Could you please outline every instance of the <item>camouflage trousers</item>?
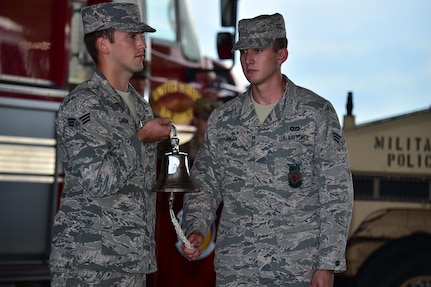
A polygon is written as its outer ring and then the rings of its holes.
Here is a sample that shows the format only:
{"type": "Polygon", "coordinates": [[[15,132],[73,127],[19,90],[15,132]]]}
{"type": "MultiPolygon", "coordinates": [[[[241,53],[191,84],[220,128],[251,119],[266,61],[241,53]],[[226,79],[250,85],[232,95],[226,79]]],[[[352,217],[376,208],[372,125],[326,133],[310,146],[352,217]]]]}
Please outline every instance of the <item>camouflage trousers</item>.
{"type": "Polygon", "coordinates": [[[258,287],[311,287],[311,276],[304,277],[300,276],[288,276],[281,278],[269,278],[249,277],[245,277],[232,275],[224,276],[221,274],[217,274],[216,285],[218,287],[251,287],[249,286],[258,287]]]}
{"type": "Polygon", "coordinates": [[[105,287],[146,287],[146,274],[140,273],[122,273],[109,271],[91,270],[64,270],[64,272],[57,270],[51,270],[51,287],[105,287]]]}

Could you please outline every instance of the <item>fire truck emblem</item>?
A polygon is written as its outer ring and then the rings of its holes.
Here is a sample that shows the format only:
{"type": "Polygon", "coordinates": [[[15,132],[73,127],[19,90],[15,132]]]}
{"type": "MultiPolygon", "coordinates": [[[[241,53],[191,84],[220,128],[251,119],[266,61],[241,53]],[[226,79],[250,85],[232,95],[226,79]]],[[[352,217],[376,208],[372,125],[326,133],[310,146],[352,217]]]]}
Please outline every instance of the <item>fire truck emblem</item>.
{"type": "Polygon", "coordinates": [[[288,178],[289,186],[296,188],[302,185],[302,175],[300,171],[300,165],[298,164],[289,165],[289,171],[288,178]]]}

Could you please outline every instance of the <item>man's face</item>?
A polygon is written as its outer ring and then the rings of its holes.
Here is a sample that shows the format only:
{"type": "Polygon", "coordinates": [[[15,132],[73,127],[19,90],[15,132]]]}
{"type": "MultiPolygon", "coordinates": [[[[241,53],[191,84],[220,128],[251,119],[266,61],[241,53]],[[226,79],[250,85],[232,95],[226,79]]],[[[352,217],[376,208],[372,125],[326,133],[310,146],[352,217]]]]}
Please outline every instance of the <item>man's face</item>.
{"type": "Polygon", "coordinates": [[[144,66],[143,65],[145,54],[146,44],[142,33],[138,32],[125,32],[116,30],[114,33],[114,43],[110,43],[110,58],[113,62],[117,69],[121,70],[125,70],[133,74],[133,73],[142,71],[144,66]]]}
{"type": "Polygon", "coordinates": [[[279,52],[274,52],[272,46],[272,45],[264,48],[260,48],[246,49],[240,50],[240,60],[241,64],[244,74],[248,81],[252,84],[259,84],[266,81],[269,78],[275,75],[279,74],[281,65],[284,61],[280,61],[279,52]]]}

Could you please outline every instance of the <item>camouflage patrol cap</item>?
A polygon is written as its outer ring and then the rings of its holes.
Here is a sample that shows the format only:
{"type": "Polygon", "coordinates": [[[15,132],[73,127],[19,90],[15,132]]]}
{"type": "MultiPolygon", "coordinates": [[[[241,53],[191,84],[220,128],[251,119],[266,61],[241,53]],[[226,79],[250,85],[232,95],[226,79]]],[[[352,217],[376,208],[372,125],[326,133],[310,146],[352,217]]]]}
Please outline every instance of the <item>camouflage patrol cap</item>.
{"type": "Polygon", "coordinates": [[[275,39],[280,38],[286,38],[286,33],[284,20],[282,14],[276,13],[272,15],[261,15],[254,18],[248,19],[244,19],[240,20],[238,24],[239,38],[238,42],[233,47],[232,51],[237,50],[253,48],[264,48],[269,46],[273,43],[275,39]]]}
{"type": "Polygon", "coordinates": [[[84,30],[84,34],[86,34],[112,28],[116,30],[120,30],[126,32],[155,32],[155,29],[142,22],[138,6],[131,3],[102,3],[85,7],[82,10],[82,18],[84,30]]]}
{"type": "Polygon", "coordinates": [[[195,117],[204,119],[208,119],[212,111],[218,107],[223,103],[220,101],[209,99],[200,98],[195,101],[195,108],[194,113],[195,117]]]}

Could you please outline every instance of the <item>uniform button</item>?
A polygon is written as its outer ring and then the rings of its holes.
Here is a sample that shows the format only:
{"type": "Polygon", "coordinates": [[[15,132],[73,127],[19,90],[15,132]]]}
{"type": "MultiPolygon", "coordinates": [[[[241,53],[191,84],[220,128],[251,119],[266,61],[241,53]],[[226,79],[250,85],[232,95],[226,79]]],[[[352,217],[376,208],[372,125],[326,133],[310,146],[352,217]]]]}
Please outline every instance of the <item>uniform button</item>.
{"type": "Polygon", "coordinates": [[[340,261],[336,261],[335,264],[337,266],[341,265],[340,264],[340,261]]]}

